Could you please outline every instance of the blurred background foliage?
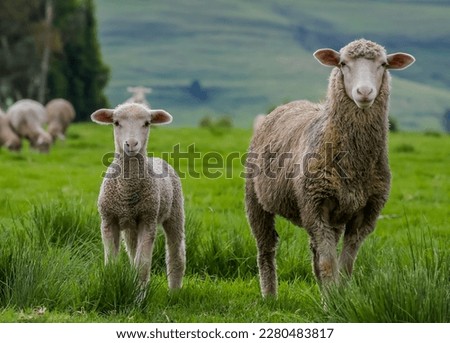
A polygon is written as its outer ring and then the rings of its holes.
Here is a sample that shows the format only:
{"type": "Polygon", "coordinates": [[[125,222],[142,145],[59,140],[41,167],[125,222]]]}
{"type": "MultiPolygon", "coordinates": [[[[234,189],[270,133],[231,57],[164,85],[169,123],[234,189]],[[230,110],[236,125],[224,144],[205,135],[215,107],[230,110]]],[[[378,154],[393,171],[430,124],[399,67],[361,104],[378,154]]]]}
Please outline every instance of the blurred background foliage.
{"type": "Polygon", "coordinates": [[[109,79],[109,69],[102,61],[99,43],[97,37],[97,27],[93,0],[1,0],[0,5],[0,106],[6,108],[16,101],[23,98],[32,98],[44,103],[53,98],[61,97],[70,100],[77,110],[77,119],[82,120],[92,113],[92,109],[106,106],[108,102],[103,90],[109,79]]]}

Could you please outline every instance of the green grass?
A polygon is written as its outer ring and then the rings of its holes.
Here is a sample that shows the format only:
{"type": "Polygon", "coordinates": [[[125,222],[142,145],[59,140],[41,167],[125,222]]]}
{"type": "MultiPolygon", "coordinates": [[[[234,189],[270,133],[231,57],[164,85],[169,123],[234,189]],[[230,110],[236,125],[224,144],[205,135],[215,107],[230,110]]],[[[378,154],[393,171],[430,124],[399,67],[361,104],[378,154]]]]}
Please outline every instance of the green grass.
{"type": "MultiPolygon", "coordinates": [[[[19,155],[1,149],[0,206],[0,322],[450,322],[450,259],[448,226],[450,194],[449,159],[450,137],[412,133],[398,133],[390,135],[390,158],[393,176],[391,196],[374,233],[365,241],[360,253],[353,278],[328,293],[323,300],[313,275],[306,233],[281,218],[277,218],[277,229],[281,237],[278,253],[279,299],[263,300],[260,295],[257,274],[255,245],[246,221],[243,200],[242,163],[236,158],[209,172],[228,172],[228,177],[206,178],[206,162],[198,159],[182,180],[186,202],[187,268],[183,287],[179,292],[169,293],[164,272],[164,239],[160,232],[156,243],[150,286],[143,300],[138,294],[138,281],[123,249],[117,264],[105,268],[96,203],[102,172],[106,169],[101,158],[113,148],[111,128],[88,124],[76,124],[71,127],[67,141],[56,145],[48,155],[41,155],[26,149],[19,155]]],[[[207,129],[161,127],[152,131],[148,150],[175,163],[170,153],[177,144],[184,153],[192,143],[202,156],[212,151],[226,157],[232,152],[245,153],[251,132],[243,129],[226,129],[213,133],[207,129]]],[[[182,160],[177,167],[180,174],[188,172],[188,160],[182,160]]]]}

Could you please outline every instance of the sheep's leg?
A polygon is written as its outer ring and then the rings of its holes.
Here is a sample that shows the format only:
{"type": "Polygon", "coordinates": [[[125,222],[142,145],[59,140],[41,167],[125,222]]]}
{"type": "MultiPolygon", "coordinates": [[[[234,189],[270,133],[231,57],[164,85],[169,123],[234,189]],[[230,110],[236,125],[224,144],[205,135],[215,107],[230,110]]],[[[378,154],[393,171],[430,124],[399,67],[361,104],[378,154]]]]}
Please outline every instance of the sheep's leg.
{"type": "Polygon", "coordinates": [[[313,255],[313,268],[316,276],[321,285],[326,287],[326,286],[337,282],[339,278],[337,255],[337,245],[344,229],[343,226],[334,226],[330,224],[333,211],[338,205],[337,200],[333,198],[328,198],[323,201],[321,209],[321,214],[307,229],[311,239],[310,244],[313,255]]]}
{"type": "Polygon", "coordinates": [[[334,240],[333,244],[330,244],[328,248],[329,249],[325,248],[326,253],[319,253],[317,239],[312,237],[310,241],[310,248],[312,252],[313,258],[313,269],[317,279],[324,282],[324,285],[330,281],[338,281],[337,266],[337,256],[333,253],[337,250],[337,245],[344,229],[344,227],[338,227],[336,228],[328,228],[330,232],[327,239],[331,242],[334,236],[334,240]],[[332,254],[328,259],[328,263],[326,257],[319,258],[322,256],[330,255],[328,252],[329,250],[332,254]],[[331,271],[331,275],[329,272],[323,272],[328,270],[331,271]],[[326,267],[331,265],[331,268],[326,267]]]}
{"type": "Polygon", "coordinates": [[[153,250],[156,233],[156,223],[148,224],[142,222],[138,224],[137,243],[136,255],[135,258],[134,263],[137,268],[141,282],[144,286],[148,282],[151,269],[152,257],[153,250]]]}
{"type": "Polygon", "coordinates": [[[109,263],[111,259],[115,260],[117,258],[120,246],[120,229],[118,223],[112,221],[102,220],[101,229],[103,245],[104,245],[104,252],[105,264],[109,263]]]}
{"type": "Polygon", "coordinates": [[[173,216],[163,223],[163,227],[166,239],[166,264],[169,289],[179,289],[182,285],[182,281],[185,271],[186,262],[185,249],[185,244],[184,223],[182,209],[179,216],[173,216]]]}
{"type": "Polygon", "coordinates": [[[253,188],[253,182],[251,179],[247,179],[246,184],[246,208],[248,220],[257,243],[258,257],[258,263],[260,278],[260,285],[262,294],[264,297],[269,296],[275,296],[277,292],[276,254],[276,248],[278,240],[278,235],[275,228],[274,214],[265,211],[259,203],[253,188]]]}
{"type": "Polygon", "coordinates": [[[339,262],[341,272],[350,276],[352,274],[354,262],[356,259],[359,248],[364,240],[375,228],[376,220],[380,211],[382,206],[378,206],[379,210],[374,210],[373,203],[369,202],[365,209],[357,213],[347,225],[344,236],[343,247],[339,262]]]}
{"type": "Polygon", "coordinates": [[[337,245],[338,238],[337,229],[320,222],[313,230],[309,230],[311,237],[311,248],[313,255],[313,267],[316,276],[321,285],[325,287],[338,281],[337,245]]]}
{"type": "Polygon", "coordinates": [[[137,230],[136,228],[132,229],[128,229],[123,231],[123,233],[126,249],[131,263],[133,264],[135,260],[136,254],[138,235],[137,230]]]}

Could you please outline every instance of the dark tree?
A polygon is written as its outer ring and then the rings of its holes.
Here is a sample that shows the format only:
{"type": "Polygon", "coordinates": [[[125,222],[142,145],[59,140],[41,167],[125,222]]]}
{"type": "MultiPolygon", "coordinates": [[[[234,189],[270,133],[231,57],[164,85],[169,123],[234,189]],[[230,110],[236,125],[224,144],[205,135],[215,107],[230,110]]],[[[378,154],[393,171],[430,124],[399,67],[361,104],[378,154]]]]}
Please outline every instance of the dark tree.
{"type": "Polygon", "coordinates": [[[109,69],[102,61],[98,42],[93,0],[1,0],[0,4],[0,104],[5,105],[22,98],[30,98],[37,99],[43,97],[45,102],[53,98],[62,97],[72,102],[77,112],[77,120],[87,119],[94,110],[108,105],[103,90],[109,80],[109,69]],[[52,19],[50,29],[46,10],[50,2],[52,9],[52,19]],[[43,69],[47,49],[49,57],[48,72],[43,69]],[[39,88],[43,84],[47,86],[39,93],[39,88]],[[46,82],[42,82],[42,75],[47,75],[46,82]]]}
{"type": "Polygon", "coordinates": [[[61,34],[61,49],[59,53],[55,53],[52,57],[48,81],[48,99],[59,97],[65,98],[72,102],[77,111],[77,120],[85,120],[94,110],[109,105],[103,91],[109,79],[109,68],[102,63],[100,48],[97,38],[96,23],[94,15],[93,0],[85,0],[81,2],[76,0],[60,0],[55,3],[55,26],[61,34]]]}
{"type": "Polygon", "coordinates": [[[36,98],[39,83],[40,59],[38,55],[38,38],[41,32],[44,12],[43,3],[41,0],[0,0],[0,104],[4,107],[12,102],[21,98],[36,98]]]}

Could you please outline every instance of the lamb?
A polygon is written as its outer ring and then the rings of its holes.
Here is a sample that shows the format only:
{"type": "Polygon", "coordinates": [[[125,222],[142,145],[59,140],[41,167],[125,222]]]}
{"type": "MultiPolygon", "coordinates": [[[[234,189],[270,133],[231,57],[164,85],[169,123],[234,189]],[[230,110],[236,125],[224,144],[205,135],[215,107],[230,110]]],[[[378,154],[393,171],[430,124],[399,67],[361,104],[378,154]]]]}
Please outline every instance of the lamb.
{"type": "Polygon", "coordinates": [[[11,151],[20,151],[22,146],[21,141],[17,134],[13,130],[10,125],[10,121],[2,109],[0,107],[0,146],[5,146],[11,151]]]}
{"type": "Polygon", "coordinates": [[[151,90],[153,89],[140,86],[141,87],[128,87],[127,90],[129,92],[133,95],[124,102],[129,103],[137,103],[142,104],[148,107],[149,108],[151,108],[150,104],[147,100],[145,94],[149,94],[153,91],[151,90]]]}
{"type": "Polygon", "coordinates": [[[54,99],[48,102],[46,106],[47,116],[48,125],[47,130],[52,137],[53,141],[54,141],[58,138],[65,141],[65,134],[67,129],[69,125],[75,118],[75,110],[71,103],[65,99],[57,98],[59,99],[54,99]]]}
{"type": "Polygon", "coordinates": [[[266,116],[265,114],[259,114],[255,116],[253,123],[253,130],[254,132],[260,127],[264,120],[265,120],[266,116]]]}
{"type": "Polygon", "coordinates": [[[277,281],[275,257],[278,235],[275,229],[274,216],[281,215],[296,225],[304,227],[309,235],[314,273],[324,291],[339,281],[339,270],[350,277],[358,250],[365,238],[374,230],[377,218],[388,198],[390,187],[390,174],[387,151],[388,113],[390,86],[389,69],[404,69],[415,61],[413,56],[403,53],[387,55],[383,47],[371,41],[360,39],[350,43],[338,52],[331,49],[320,49],[313,54],[322,65],[333,67],[329,81],[325,103],[317,104],[306,101],[295,101],[279,107],[269,114],[252,139],[246,163],[246,212],[257,246],[261,293],[265,296],[275,296],[277,292],[277,281]],[[338,262],[336,247],[343,234],[343,248],[338,262]]]}
{"type": "Polygon", "coordinates": [[[120,236],[122,232],[130,262],[137,267],[142,286],[148,282],[151,266],[153,246],[156,236],[157,224],[162,224],[166,239],[166,261],[169,289],[180,289],[185,269],[185,242],[183,196],[180,179],[172,167],[160,158],[147,158],[147,146],[150,124],[169,124],[172,120],[172,116],[162,109],[152,110],[141,104],[129,104],[125,103],[113,109],[100,109],[91,114],[91,119],[98,124],[114,124],[115,157],[104,178],[98,200],[98,206],[101,219],[101,229],[106,263],[117,257],[119,250],[120,236]]]}
{"type": "Polygon", "coordinates": [[[47,153],[49,150],[52,143],[52,138],[49,133],[44,130],[42,126],[46,119],[47,114],[44,106],[35,100],[27,99],[22,99],[13,104],[7,111],[7,115],[13,129],[21,137],[29,140],[32,148],[36,149],[42,153],[47,153]]]}

